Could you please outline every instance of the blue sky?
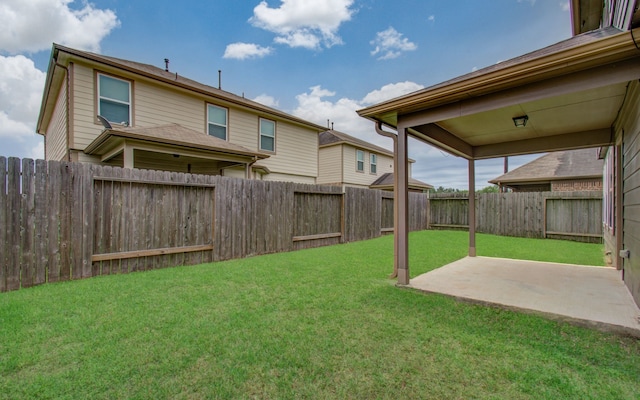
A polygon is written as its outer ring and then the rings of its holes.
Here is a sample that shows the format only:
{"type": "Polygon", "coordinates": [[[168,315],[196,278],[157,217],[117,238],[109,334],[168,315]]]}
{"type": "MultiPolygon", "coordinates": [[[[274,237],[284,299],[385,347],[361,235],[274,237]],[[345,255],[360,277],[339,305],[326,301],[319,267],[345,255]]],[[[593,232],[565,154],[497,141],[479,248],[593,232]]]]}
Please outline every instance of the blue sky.
{"type": "MultiPolygon", "coordinates": [[[[336,129],[388,148],[391,140],[376,135],[372,124],[356,115],[355,110],[527,53],[570,37],[569,0],[271,0],[213,1],[123,0],[76,1],[64,0],[4,0],[0,8],[0,20],[5,21],[0,37],[0,155],[43,158],[42,137],[34,133],[52,43],[164,67],[164,58],[170,58],[170,69],[190,78],[214,86],[218,86],[218,70],[222,70],[222,88],[322,125],[329,119],[336,129]]],[[[416,160],[412,176],[436,186],[467,188],[466,161],[443,153],[425,144],[411,141],[410,156],[416,160]]],[[[479,188],[503,172],[502,159],[477,162],[477,184],[479,188]]],[[[514,157],[510,162],[511,169],[536,157],[514,157]]]]}

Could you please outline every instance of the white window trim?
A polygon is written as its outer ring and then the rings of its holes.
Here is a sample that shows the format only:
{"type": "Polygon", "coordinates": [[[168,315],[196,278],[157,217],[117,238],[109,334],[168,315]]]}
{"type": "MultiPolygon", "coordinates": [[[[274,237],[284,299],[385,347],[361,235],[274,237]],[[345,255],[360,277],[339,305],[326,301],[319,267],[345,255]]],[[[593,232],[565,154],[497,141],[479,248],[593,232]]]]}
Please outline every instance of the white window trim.
{"type": "Polygon", "coordinates": [[[228,108],[222,107],[211,103],[207,103],[206,112],[207,110],[206,123],[206,132],[209,136],[209,124],[219,126],[225,128],[225,138],[223,139],[217,137],[212,135],[211,136],[215,137],[222,140],[229,141],[229,127],[228,129],[229,121],[229,112],[228,108]],[[224,125],[217,123],[209,121],[209,113],[210,107],[214,107],[219,109],[224,110],[225,114],[226,125],[224,125]]]}
{"type": "MultiPolygon", "coordinates": [[[[97,72],[97,114],[101,116],[100,100],[103,99],[116,103],[123,104],[127,104],[129,112],[128,113],[128,125],[133,127],[132,110],[133,97],[132,94],[132,83],[131,81],[103,73],[97,72]],[[102,76],[127,83],[128,87],[129,102],[124,102],[120,100],[107,97],[101,95],[100,80],[100,76],[102,76]]],[[[119,126],[122,121],[108,121],[119,126]]]]}
{"type": "Polygon", "coordinates": [[[356,149],[356,169],[355,167],[356,172],[360,173],[364,173],[365,161],[365,154],[364,150],[356,149]],[[362,154],[362,160],[359,160],[358,155],[361,154],[362,154]],[[362,169],[359,168],[359,162],[363,163],[362,164],[362,169]]]}
{"type": "Polygon", "coordinates": [[[370,153],[370,174],[377,175],[377,155],[374,153],[370,153]],[[373,169],[372,167],[376,168],[375,169],[375,171],[371,170],[373,169]]]}
{"type": "Polygon", "coordinates": [[[277,126],[276,121],[265,118],[260,117],[259,120],[258,128],[259,132],[259,140],[258,146],[259,150],[274,153],[276,152],[276,136],[277,126]],[[262,121],[267,121],[272,123],[273,125],[274,131],[273,136],[268,135],[263,133],[261,129],[262,123],[262,121]],[[273,138],[273,149],[263,149],[262,146],[262,136],[273,138]]]}

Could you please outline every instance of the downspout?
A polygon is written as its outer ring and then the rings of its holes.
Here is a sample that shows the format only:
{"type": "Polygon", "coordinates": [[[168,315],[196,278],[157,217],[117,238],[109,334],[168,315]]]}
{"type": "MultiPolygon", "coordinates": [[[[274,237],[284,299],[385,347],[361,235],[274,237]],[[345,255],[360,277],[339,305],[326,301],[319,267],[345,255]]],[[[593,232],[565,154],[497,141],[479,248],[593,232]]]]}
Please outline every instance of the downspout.
{"type": "MultiPolygon", "coordinates": [[[[397,214],[398,201],[395,200],[398,198],[398,190],[399,184],[397,170],[398,172],[397,147],[397,141],[398,139],[397,134],[390,132],[385,131],[382,129],[383,123],[377,120],[375,127],[376,132],[380,135],[393,139],[394,165],[394,219],[397,214]]],[[[397,278],[398,274],[398,266],[397,257],[394,256],[394,265],[393,272],[388,277],[389,279],[393,279],[397,278]]],[[[394,255],[397,255],[397,241],[395,238],[398,238],[397,225],[398,227],[397,221],[394,220],[394,251],[394,255]]]]}
{"type": "Polygon", "coordinates": [[[247,163],[246,175],[246,179],[252,180],[253,178],[254,180],[254,175],[252,169],[252,167],[258,160],[257,156],[254,156],[252,161],[249,163],[247,163]]]}
{"type": "Polygon", "coordinates": [[[70,99],[69,97],[70,93],[70,84],[69,69],[65,66],[56,61],[55,66],[63,69],[66,71],[65,78],[65,88],[66,94],[65,93],[66,102],[65,109],[65,113],[66,145],[66,157],[67,161],[71,162],[70,151],[70,122],[70,99]]]}

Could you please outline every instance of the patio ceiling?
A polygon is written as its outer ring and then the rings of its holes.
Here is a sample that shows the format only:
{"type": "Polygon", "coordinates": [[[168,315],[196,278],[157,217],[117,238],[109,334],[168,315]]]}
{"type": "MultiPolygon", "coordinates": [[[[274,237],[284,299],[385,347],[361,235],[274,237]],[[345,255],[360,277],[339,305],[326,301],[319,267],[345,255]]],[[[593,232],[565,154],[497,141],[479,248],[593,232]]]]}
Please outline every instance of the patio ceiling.
{"type": "MultiPolygon", "coordinates": [[[[406,128],[408,134],[449,152],[468,159],[478,159],[609,145],[614,141],[612,128],[624,101],[628,82],[640,78],[640,50],[636,48],[630,32],[621,32],[613,27],[577,36],[544,49],[513,59],[394,100],[358,111],[362,116],[395,128],[406,128]],[[526,127],[515,127],[513,117],[528,115],[526,127]]],[[[640,30],[636,30],[635,35],[640,38],[640,30]]]]}

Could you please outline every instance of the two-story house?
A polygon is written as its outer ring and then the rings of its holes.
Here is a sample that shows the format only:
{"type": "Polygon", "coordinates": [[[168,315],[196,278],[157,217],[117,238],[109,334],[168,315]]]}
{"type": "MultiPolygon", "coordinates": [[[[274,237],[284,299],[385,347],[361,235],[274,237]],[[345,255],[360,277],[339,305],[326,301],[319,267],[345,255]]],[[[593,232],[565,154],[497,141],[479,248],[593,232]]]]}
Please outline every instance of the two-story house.
{"type": "MultiPolygon", "coordinates": [[[[319,137],[319,172],[317,183],[331,185],[389,190],[393,190],[394,153],[388,150],[352,136],[332,129],[322,132],[319,137]]],[[[409,190],[420,192],[429,190],[433,186],[409,177],[409,190]]],[[[409,159],[409,168],[416,161],[409,159]]]]}
{"type": "Polygon", "coordinates": [[[325,128],[234,94],[188,79],[169,69],[167,59],[165,69],[149,65],[78,50],[54,44],[52,50],[36,132],[44,136],[46,159],[108,164],[118,166],[219,175],[268,180],[280,180],[314,184],[318,175],[318,135],[325,128]]]}

